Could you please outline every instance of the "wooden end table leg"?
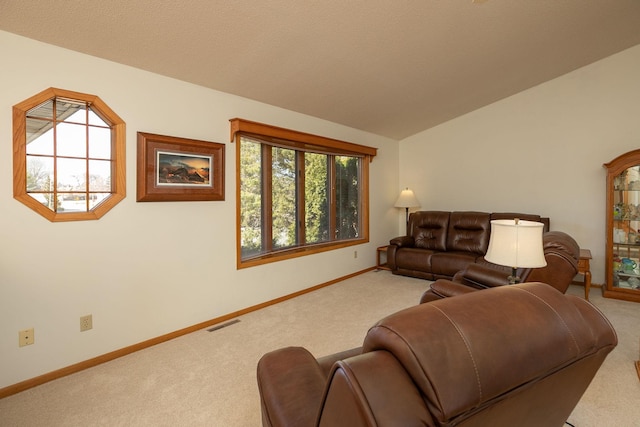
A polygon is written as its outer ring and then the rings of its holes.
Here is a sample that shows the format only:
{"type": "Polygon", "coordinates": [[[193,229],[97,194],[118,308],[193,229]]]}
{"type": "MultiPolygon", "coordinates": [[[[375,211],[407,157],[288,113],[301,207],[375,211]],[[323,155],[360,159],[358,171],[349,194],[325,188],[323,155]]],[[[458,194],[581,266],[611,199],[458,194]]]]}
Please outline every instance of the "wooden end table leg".
{"type": "Polygon", "coordinates": [[[584,277],[585,298],[588,302],[589,298],[589,294],[591,285],[591,273],[589,270],[585,272],[584,277]]]}

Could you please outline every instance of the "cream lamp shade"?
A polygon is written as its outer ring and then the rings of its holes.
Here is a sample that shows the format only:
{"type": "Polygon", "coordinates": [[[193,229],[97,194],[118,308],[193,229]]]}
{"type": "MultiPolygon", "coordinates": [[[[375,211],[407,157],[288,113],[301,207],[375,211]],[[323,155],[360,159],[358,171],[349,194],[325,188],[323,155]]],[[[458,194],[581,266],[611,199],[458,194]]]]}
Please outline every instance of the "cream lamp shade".
{"type": "Polygon", "coordinates": [[[408,187],[404,190],[402,190],[394,206],[400,208],[405,208],[406,214],[406,224],[407,232],[408,234],[409,214],[409,208],[415,207],[419,207],[420,205],[412,190],[411,191],[408,187]]]}
{"type": "Polygon", "coordinates": [[[413,191],[408,188],[404,189],[406,190],[402,190],[394,206],[401,208],[406,208],[419,207],[420,205],[413,191]]]}
{"type": "Polygon", "coordinates": [[[485,259],[490,262],[512,268],[512,276],[509,283],[518,283],[519,279],[516,275],[516,268],[534,268],[543,267],[547,265],[544,255],[543,244],[543,232],[544,224],[539,222],[520,220],[516,218],[512,220],[492,220],[490,239],[485,259]]]}

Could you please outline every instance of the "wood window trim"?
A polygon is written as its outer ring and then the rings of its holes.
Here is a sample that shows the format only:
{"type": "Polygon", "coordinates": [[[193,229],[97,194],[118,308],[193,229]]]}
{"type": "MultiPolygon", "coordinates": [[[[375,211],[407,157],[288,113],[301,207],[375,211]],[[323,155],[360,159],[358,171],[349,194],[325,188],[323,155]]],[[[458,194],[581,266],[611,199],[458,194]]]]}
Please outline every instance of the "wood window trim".
{"type": "Polygon", "coordinates": [[[362,145],[311,134],[251,121],[239,118],[230,119],[231,127],[231,142],[236,141],[237,134],[241,133],[248,136],[255,135],[262,139],[267,138],[273,138],[274,141],[280,141],[282,145],[302,150],[307,149],[314,151],[324,151],[329,150],[335,154],[341,154],[365,156],[369,156],[370,162],[377,154],[377,148],[362,145]]]}
{"type": "MultiPolygon", "coordinates": [[[[361,218],[363,236],[357,238],[310,244],[264,254],[258,257],[242,261],[240,218],[241,194],[240,181],[240,170],[241,166],[240,143],[237,144],[236,157],[236,224],[237,268],[241,269],[269,263],[352,246],[369,242],[369,164],[377,153],[377,148],[357,144],[338,140],[238,118],[230,119],[231,129],[231,142],[238,142],[241,136],[254,136],[262,140],[272,138],[273,145],[288,147],[298,150],[305,150],[317,152],[330,152],[341,155],[364,157],[361,173],[361,190],[362,204],[365,208],[361,218]]],[[[331,188],[330,201],[335,198],[335,188],[331,188]]],[[[329,227],[335,227],[334,221],[329,227]]]]}
{"type": "Polygon", "coordinates": [[[51,87],[13,106],[13,190],[14,198],[52,222],[76,221],[85,220],[96,220],[102,217],[126,196],[126,160],[125,156],[126,144],[126,126],[124,121],[105,103],[97,96],[51,87]],[[26,186],[27,167],[26,162],[26,115],[29,110],[43,103],[57,97],[87,102],[95,113],[111,125],[112,133],[112,160],[113,164],[112,175],[112,189],[109,197],[93,209],[86,212],[55,212],[44,206],[34,198],[28,194],[26,186]]]}

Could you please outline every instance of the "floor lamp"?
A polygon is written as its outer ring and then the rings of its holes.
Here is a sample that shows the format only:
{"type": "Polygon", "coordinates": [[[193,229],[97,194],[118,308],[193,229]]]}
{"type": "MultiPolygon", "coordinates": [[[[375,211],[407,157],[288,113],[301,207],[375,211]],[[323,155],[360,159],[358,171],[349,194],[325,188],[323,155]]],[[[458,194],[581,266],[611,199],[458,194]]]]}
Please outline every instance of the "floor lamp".
{"type": "Polygon", "coordinates": [[[509,284],[519,283],[520,279],[517,275],[517,268],[535,268],[547,266],[543,248],[543,223],[516,219],[510,220],[492,220],[489,244],[485,259],[492,263],[512,268],[512,273],[509,277],[509,284]]]}
{"type": "Polygon", "coordinates": [[[419,207],[420,205],[412,190],[411,191],[408,187],[404,190],[402,190],[394,206],[400,208],[406,208],[406,232],[408,235],[409,212],[409,208],[419,207]]]}

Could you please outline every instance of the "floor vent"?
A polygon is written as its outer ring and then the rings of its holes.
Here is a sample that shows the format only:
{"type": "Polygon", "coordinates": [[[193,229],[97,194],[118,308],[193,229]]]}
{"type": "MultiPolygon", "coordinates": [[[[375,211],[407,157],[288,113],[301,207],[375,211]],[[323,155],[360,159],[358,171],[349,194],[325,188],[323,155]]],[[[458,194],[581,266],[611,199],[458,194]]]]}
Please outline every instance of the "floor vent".
{"type": "Polygon", "coordinates": [[[238,319],[234,319],[234,320],[221,324],[220,324],[209,329],[206,330],[209,332],[213,332],[232,325],[240,322],[240,320],[238,319]]]}

